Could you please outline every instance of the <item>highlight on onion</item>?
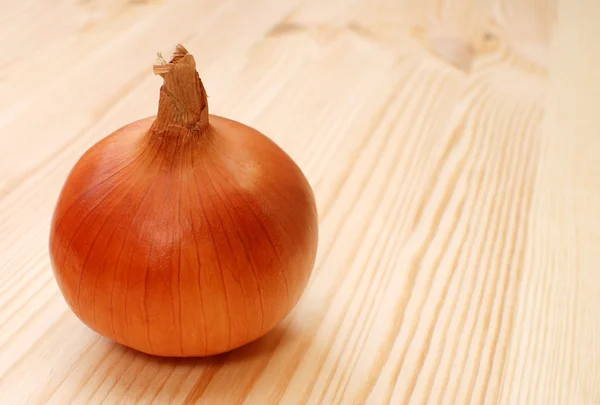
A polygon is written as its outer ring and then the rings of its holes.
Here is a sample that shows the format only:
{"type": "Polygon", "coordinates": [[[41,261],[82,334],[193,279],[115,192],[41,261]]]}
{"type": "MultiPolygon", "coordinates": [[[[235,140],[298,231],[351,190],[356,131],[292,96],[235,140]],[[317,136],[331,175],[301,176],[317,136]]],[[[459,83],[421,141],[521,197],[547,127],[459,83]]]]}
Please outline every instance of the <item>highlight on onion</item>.
{"type": "Polygon", "coordinates": [[[214,355],[239,347],[264,335],[287,316],[299,300],[308,282],[315,262],[318,238],[318,215],[312,189],[298,165],[275,143],[256,130],[233,120],[209,114],[205,90],[197,72],[194,59],[183,46],[178,45],[171,60],[154,66],[154,72],[163,78],[157,115],[128,124],[103,139],[86,151],[70,172],[60,194],[52,220],[49,244],[52,267],[61,292],[69,306],[81,321],[96,332],[123,345],[151,355],[181,357],[214,355]]]}

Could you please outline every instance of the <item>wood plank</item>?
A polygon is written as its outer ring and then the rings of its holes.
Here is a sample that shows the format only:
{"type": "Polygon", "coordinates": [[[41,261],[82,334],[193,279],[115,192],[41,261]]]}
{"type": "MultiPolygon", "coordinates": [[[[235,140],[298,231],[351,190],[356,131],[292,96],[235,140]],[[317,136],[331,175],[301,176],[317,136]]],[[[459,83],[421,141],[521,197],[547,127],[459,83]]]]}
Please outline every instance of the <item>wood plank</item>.
{"type": "Polygon", "coordinates": [[[53,7],[32,0],[32,9],[13,2],[0,17],[3,43],[10,52],[0,72],[0,119],[0,404],[133,403],[280,404],[586,404],[599,403],[600,325],[598,274],[600,232],[599,89],[598,2],[555,0],[306,0],[212,1],[91,2],[58,1],[53,7]],[[60,187],[73,164],[89,146],[123,124],[155,112],[160,80],[149,71],[156,51],[166,51],[180,40],[194,54],[210,97],[211,111],[252,125],[278,142],[301,166],[315,190],[320,216],[319,252],[310,285],[291,315],[265,337],[231,353],[204,359],[161,359],[141,354],[103,339],[84,326],[67,308],[52,276],[48,255],[48,224],[60,187]],[[24,41],[21,49],[7,39],[20,33],[24,41]],[[92,25],[81,23],[81,15],[97,19],[92,25]]]}

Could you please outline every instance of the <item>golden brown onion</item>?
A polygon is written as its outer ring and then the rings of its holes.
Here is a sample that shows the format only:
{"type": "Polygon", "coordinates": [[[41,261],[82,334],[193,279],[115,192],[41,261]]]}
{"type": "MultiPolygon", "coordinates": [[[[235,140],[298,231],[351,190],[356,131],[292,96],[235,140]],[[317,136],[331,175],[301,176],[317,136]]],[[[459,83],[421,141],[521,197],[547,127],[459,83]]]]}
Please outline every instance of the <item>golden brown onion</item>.
{"type": "Polygon", "coordinates": [[[196,71],[194,58],[179,44],[171,61],[154,67],[155,72],[164,78],[157,115],[129,124],[100,141],[86,152],[71,171],[60,194],[51,225],[50,252],[53,269],[61,291],[73,312],[89,327],[105,337],[142,352],[163,356],[205,356],[224,352],[245,344],[267,333],[293,309],[307,284],[315,261],[318,235],[317,213],[313,192],[303,173],[290,157],[272,141],[257,131],[238,122],[209,114],[205,90],[196,71]]]}

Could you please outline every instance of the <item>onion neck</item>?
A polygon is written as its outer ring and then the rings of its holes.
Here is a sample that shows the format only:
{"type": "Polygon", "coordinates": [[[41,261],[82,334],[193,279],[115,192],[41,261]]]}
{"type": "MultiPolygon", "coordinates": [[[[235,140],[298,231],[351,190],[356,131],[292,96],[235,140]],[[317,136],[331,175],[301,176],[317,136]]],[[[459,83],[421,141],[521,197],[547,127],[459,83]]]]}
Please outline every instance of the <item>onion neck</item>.
{"type": "Polygon", "coordinates": [[[207,94],[198,74],[193,56],[181,45],[177,45],[176,49],[170,62],[166,62],[159,53],[160,64],[154,65],[153,72],[163,77],[164,82],[160,90],[160,96],[157,116],[150,130],[156,134],[167,132],[172,128],[185,128],[195,132],[205,133],[209,126],[209,118],[207,94]]]}

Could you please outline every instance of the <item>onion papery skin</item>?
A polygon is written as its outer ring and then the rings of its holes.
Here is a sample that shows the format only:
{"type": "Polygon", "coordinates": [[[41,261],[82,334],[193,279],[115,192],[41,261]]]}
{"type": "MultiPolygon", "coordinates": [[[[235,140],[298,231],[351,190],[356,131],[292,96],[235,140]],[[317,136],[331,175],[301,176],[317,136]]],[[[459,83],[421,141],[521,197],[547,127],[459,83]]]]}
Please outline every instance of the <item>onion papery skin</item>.
{"type": "Polygon", "coordinates": [[[91,147],[76,164],[68,176],[59,197],[51,223],[50,254],[54,274],[66,302],[79,319],[94,331],[123,345],[151,355],[175,357],[207,356],[229,351],[261,337],[286,317],[298,302],[309,280],[316,258],[318,239],[318,214],[312,189],[299,167],[283,150],[263,134],[241,123],[209,114],[209,124],[202,129],[173,125],[166,131],[152,131],[156,116],[128,124],[91,147]]]}

